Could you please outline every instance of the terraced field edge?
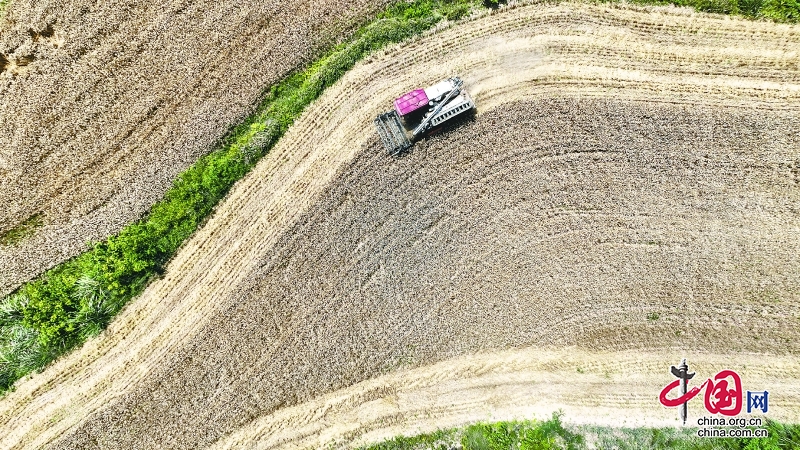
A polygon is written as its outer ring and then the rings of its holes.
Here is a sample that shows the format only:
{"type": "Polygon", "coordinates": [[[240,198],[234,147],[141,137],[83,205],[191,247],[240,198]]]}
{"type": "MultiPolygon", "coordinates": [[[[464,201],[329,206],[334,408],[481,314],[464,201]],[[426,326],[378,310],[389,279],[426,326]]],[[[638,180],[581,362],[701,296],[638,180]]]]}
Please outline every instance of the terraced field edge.
{"type": "Polygon", "coordinates": [[[767,438],[706,438],[697,437],[695,428],[618,428],[591,426],[570,426],[562,423],[562,414],[554,413],[551,419],[544,421],[529,420],[471,424],[467,426],[442,430],[414,436],[398,436],[390,440],[362,447],[361,450],[451,449],[480,450],[517,448],[525,450],[581,450],[589,448],[611,448],[625,450],[671,449],[676,450],[757,450],[790,449],[800,447],[800,425],[788,425],[769,420],[765,427],[769,434],[767,438]]]}

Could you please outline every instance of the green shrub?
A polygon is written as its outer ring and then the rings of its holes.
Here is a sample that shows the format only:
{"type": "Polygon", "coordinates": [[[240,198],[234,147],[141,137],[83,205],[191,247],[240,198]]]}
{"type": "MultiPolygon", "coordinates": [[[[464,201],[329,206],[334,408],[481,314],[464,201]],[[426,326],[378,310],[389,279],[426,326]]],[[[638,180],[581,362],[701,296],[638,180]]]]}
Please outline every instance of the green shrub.
{"type": "Polygon", "coordinates": [[[743,15],[750,17],[757,17],[760,13],[764,4],[764,0],[738,0],[738,12],[743,15]]]}
{"type": "Polygon", "coordinates": [[[781,22],[790,22],[795,23],[800,21],[800,2],[797,0],[766,0],[760,12],[762,16],[781,22]]]}
{"type": "Polygon", "coordinates": [[[508,0],[483,0],[483,4],[485,7],[494,9],[499,7],[500,4],[506,4],[508,0]]]}
{"type": "Polygon", "coordinates": [[[67,346],[75,330],[75,324],[69,319],[79,310],[80,302],[72,296],[72,287],[77,279],[74,273],[67,272],[57,276],[52,276],[25,286],[21,291],[21,295],[27,299],[21,311],[22,318],[21,323],[24,327],[37,331],[40,344],[47,347],[52,346],[67,346]]]}

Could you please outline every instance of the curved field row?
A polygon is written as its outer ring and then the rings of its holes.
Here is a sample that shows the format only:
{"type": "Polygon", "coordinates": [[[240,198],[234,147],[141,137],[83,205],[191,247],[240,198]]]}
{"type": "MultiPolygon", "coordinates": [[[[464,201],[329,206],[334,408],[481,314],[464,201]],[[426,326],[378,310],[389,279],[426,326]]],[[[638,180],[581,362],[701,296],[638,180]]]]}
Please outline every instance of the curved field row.
{"type": "MultiPolygon", "coordinates": [[[[526,348],[494,353],[470,355],[420,368],[401,370],[265,415],[243,426],[214,445],[214,449],[248,448],[252,449],[348,447],[380,442],[400,435],[409,436],[480,421],[496,421],[534,418],[544,420],[550,418],[556,406],[563,410],[565,421],[600,425],[634,427],[642,426],[655,427],[676,426],[679,421],[677,411],[661,407],[657,399],[658,391],[671,380],[666,362],[674,358],[674,352],[587,352],[577,348],[556,349],[526,348]]],[[[700,353],[695,355],[697,374],[712,374],[731,365],[731,356],[745,369],[739,371],[745,385],[781,386],[780,399],[775,401],[778,409],[769,412],[774,419],[796,419],[795,411],[800,407],[800,386],[798,366],[793,357],[771,357],[768,362],[756,354],[725,355],[700,353]]],[[[702,416],[702,401],[695,400],[689,412],[692,417],[702,416]]]]}
{"type": "MultiPolygon", "coordinates": [[[[521,7],[474,20],[387,51],[360,64],[314,104],[249,176],[240,181],[207,224],[179,251],[164,276],[131,303],[102,336],[27,381],[0,402],[1,425],[8,447],[40,447],[53,442],[56,448],[206,446],[242,429],[286,408],[406,365],[419,366],[471,353],[514,347],[579,347],[602,367],[613,350],[643,361],[661,361],[663,355],[713,354],[722,359],[744,353],[781,354],[787,365],[762,368],[778,391],[788,392],[783,418],[798,420],[795,384],[800,285],[798,278],[798,161],[800,94],[796,27],[727,19],[673,9],[565,4],[521,7]],[[451,133],[419,143],[405,159],[385,158],[370,123],[402,89],[426,85],[455,73],[464,77],[479,105],[478,119],[451,133]],[[719,75],[721,59],[736,62],[729,74],[719,75]],[[663,42],[684,52],[660,50],[663,42]]],[[[650,377],[649,365],[631,367],[631,377],[650,377]]],[[[575,405],[566,395],[553,408],[575,405]]]]}

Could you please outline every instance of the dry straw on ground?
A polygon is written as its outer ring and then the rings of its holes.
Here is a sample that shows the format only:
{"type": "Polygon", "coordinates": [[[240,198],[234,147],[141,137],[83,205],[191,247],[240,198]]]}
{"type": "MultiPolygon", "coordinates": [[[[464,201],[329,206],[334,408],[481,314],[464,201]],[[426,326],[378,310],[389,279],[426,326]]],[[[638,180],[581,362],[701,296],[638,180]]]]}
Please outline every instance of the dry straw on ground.
{"type": "MultiPolygon", "coordinates": [[[[94,415],[61,443],[60,448],[84,448],[95,439],[108,439],[113,447],[144,448],[156,441],[175,448],[207,445],[258,416],[406,365],[422,365],[460,355],[514,347],[577,347],[596,351],[639,350],[645,355],[665,347],[726,354],[751,353],[794,355],[800,353],[796,320],[800,316],[799,235],[787,232],[800,226],[800,189],[785,161],[800,143],[800,135],[779,146],[798,118],[762,110],[746,111],[694,104],[678,106],[610,100],[546,100],[506,104],[482,115],[475,124],[417,146],[411,155],[391,161],[376,141],[350,163],[315,205],[271,249],[195,337],[138,387],[94,415]]],[[[780,386],[780,406],[771,416],[800,417],[800,396],[780,386]]],[[[637,408],[664,413],[654,400],[658,385],[650,386],[650,404],[644,388],[637,408]]],[[[631,400],[621,396],[599,401],[605,407],[623,406],[631,400]]],[[[668,359],[654,373],[667,382],[668,359]]]]}
{"type": "MultiPolygon", "coordinates": [[[[315,405],[315,397],[344,388],[341,396],[391,403],[396,377],[354,393],[347,387],[398,368],[420,366],[467,354],[522,347],[517,363],[497,363],[513,378],[515,366],[534,374],[556,368],[564,384],[552,407],[573,408],[595,421],[580,394],[587,384],[569,379],[586,375],[549,362],[534,349],[577,356],[595,364],[584,371],[596,376],[623,354],[630,383],[609,373],[618,388],[635,387],[636,400],[619,411],[619,421],[652,413],[643,384],[660,382],[664,355],[689,353],[712,362],[740,360],[782,394],[775,418],[800,420],[796,322],[800,316],[798,152],[800,137],[794,126],[800,113],[799,33],[792,27],[691,14],[681,10],[563,4],[525,7],[486,17],[391,50],[359,65],[305,112],[274,150],[236,187],[207,224],[178,253],[165,274],[121,314],[106,333],[28,381],[0,401],[1,429],[10,447],[107,448],[198,447],[263,439],[269,426],[299,411],[298,436],[282,436],[290,447],[328,424],[315,405]],[[452,73],[462,74],[480,104],[476,121],[418,145],[404,158],[385,158],[370,123],[399,90],[426,85],[452,73]]],[[[459,375],[471,380],[484,369],[453,363],[458,370],[420,377],[421,384],[440,379],[480,400],[480,380],[458,384],[459,375]]],[[[492,398],[513,397],[517,384],[491,382],[492,398]]],[[[620,397],[604,391],[593,406],[610,409],[620,404],[620,397]]],[[[450,425],[446,408],[433,401],[426,412],[450,425]]],[[[376,427],[367,423],[343,435],[352,440],[376,427]]],[[[454,416],[481,403],[451,410],[454,416]]]]}
{"type": "MultiPolygon", "coordinates": [[[[400,435],[409,436],[481,421],[496,421],[534,418],[544,420],[551,418],[555,404],[559,406],[568,422],[618,426],[623,420],[626,427],[647,426],[663,427],[678,425],[678,411],[658,406],[653,392],[670,380],[669,364],[675,357],[675,351],[648,352],[630,351],[599,353],[570,348],[555,350],[529,347],[487,354],[473,354],[418,368],[398,370],[260,417],[217,442],[213,449],[335,448],[379,442],[400,435]],[[637,417],[627,410],[641,411],[637,417]]],[[[800,371],[792,356],[771,356],[768,365],[758,354],[739,354],[736,359],[743,382],[747,387],[781,385],[780,401],[783,407],[796,407],[800,397],[800,371]],[[795,376],[790,378],[784,370],[795,376]]],[[[698,377],[716,373],[731,364],[731,354],[692,353],[690,362],[698,377]]],[[[691,402],[689,412],[692,417],[702,416],[702,402],[691,402]]]]}
{"type": "Polygon", "coordinates": [[[46,226],[17,246],[0,246],[0,296],[51,266],[85,250],[86,242],[101,240],[137,218],[159,199],[177,176],[224,135],[228,127],[245,117],[259,98],[260,90],[310,61],[320,50],[356,27],[388,2],[365,1],[257,1],[229,3],[172,1],[158,2],[116,0],[98,3],[82,1],[12,1],[0,31],[0,143],[0,235],[38,213],[46,226]]]}

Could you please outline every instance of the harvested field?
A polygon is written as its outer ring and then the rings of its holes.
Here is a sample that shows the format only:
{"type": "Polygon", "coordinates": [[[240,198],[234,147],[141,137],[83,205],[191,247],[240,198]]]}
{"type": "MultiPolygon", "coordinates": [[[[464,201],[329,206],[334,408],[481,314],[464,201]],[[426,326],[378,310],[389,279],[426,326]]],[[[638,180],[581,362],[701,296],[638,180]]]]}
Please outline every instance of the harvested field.
{"type": "MultiPolygon", "coordinates": [[[[111,447],[144,448],[156,442],[182,449],[210,444],[251,418],[348,386],[401,365],[423,365],[459,355],[504,348],[576,346],[594,351],[684,349],[717,353],[761,353],[793,355],[800,353],[796,322],[800,314],[800,235],[785,232],[800,226],[800,190],[782,163],[800,144],[800,134],[778,149],[770,144],[792,133],[793,118],[786,114],[713,107],[569,99],[512,103],[483,114],[475,124],[417,146],[409,156],[390,161],[375,141],[346,166],[329,190],[265,256],[231,296],[233,302],[213,316],[194,339],[141,385],[79,427],[59,448],[88,448],[93,440],[106,439],[111,447]],[[622,132],[642,139],[620,139],[622,132]]],[[[654,400],[648,405],[643,392],[640,408],[661,410],[654,400]]],[[[800,413],[800,397],[793,397],[789,411],[800,413]]],[[[647,369],[664,378],[668,362],[659,370],[647,369]]]]}
{"type": "Polygon", "coordinates": [[[140,217],[170,186],[176,176],[213,147],[229,128],[249,114],[261,95],[261,90],[307,63],[323,48],[379,11],[389,1],[360,1],[343,3],[339,1],[293,2],[290,9],[281,1],[235,3],[111,1],[100,4],[78,0],[65,2],[13,0],[0,27],[0,56],[10,63],[0,65],[0,126],[0,178],[0,236],[38,214],[44,224],[33,236],[15,245],[0,245],[0,296],[52,266],[85,250],[87,241],[100,241],[140,217]]]}
{"type": "MultiPolygon", "coordinates": [[[[654,407],[654,390],[666,383],[665,362],[674,358],[675,352],[667,351],[642,353],[638,351],[606,352],[586,352],[576,348],[558,349],[526,348],[517,350],[470,355],[415,369],[404,369],[372,379],[295,406],[283,408],[254,420],[211,447],[217,449],[324,448],[333,443],[338,447],[363,445],[383,441],[399,435],[409,436],[480,421],[496,421],[534,418],[544,420],[551,418],[555,404],[564,411],[566,420],[579,424],[637,427],[666,427],[678,425],[675,410],[654,407]],[[629,410],[640,411],[639,415],[629,414],[629,410]]],[[[738,354],[735,359],[746,369],[739,371],[745,385],[782,385],[781,404],[796,409],[800,398],[800,384],[795,357],[770,356],[768,364],[757,354],[738,354]]],[[[729,366],[731,354],[694,353],[697,373],[714,373],[729,366]]],[[[693,417],[701,414],[702,406],[692,405],[689,412],[693,417]]]]}
{"type": "Polygon", "coordinates": [[[117,318],[105,334],[27,381],[0,402],[7,447],[106,448],[198,447],[258,441],[266,446],[303,444],[384,436],[372,419],[409,425],[401,416],[360,410],[358,405],[397,401],[394,393],[433,390],[420,413],[436,419],[419,425],[423,429],[474,419],[490,401],[495,414],[511,414],[521,384],[551,370],[561,382],[549,406],[574,411],[578,420],[604,423],[608,410],[621,404],[619,391],[633,393],[615,421],[652,415],[655,424],[670,420],[653,399],[668,380],[668,365],[684,355],[707,369],[742,360],[745,376],[766,380],[775,393],[774,418],[799,422],[797,321],[800,316],[798,180],[800,95],[797,28],[700,15],[673,9],[568,4],[521,7],[483,18],[388,51],[358,66],[311,107],[256,169],[234,189],[211,220],[180,250],[163,279],[155,282],[117,318]],[[385,158],[370,122],[400,88],[422,86],[452,73],[463,75],[481,108],[474,121],[417,145],[405,158],[385,158]],[[349,413],[363,417],[363,427],[322,431],[349,413]],[[579,394],[591,384],[597,393],[592,410],[579,394]],[[443,365],[375,378],[385,373],[439,362],[443,365]],[[411,61],[420,61],[419,70],[389,76],[411,61]],[[297,429],[267,443],[274,429],[297,429]],[[597,386],[607,371],[611,386],[597,386]],[[460,391],[465,402],[449,406],[460,391]],[[488,356],[513,346],[520,351],[488,356]],[[587,365],[584,375],[571,365],[587,365]]]}

